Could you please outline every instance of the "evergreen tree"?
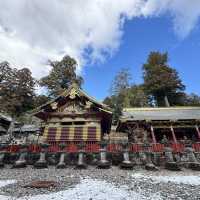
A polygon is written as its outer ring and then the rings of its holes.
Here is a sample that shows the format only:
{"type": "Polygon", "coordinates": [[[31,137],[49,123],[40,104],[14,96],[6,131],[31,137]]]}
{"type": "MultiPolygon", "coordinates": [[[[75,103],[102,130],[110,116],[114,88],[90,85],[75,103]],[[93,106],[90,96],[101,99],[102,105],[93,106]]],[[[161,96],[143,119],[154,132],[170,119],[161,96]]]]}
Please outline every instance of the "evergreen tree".
{"type": "Polygon", "coordinates": [[[113,80],[112,83],[111,87],[110,91],[111,89],[111,94],[114,95],[119,95],[117,94],[122,93],[130,86],[131,76],[129,68],[122,68],[116,75],[113,80]]]}
{"type": "Polygon", "coordinates": [[[127,92],[128,96],[128,103],[129,101],[128,105],[125,106],[127,107],[148,107],[149,105],[149,101],[148,97],[145,93],[144,90],[143,85],[132,85],[128,90],[127,92]]]}
{"type": "Polygon", "coordinates": [[[107,97],[105,98],[103,102],[103,103],[107,105],[111,108],[112,108],[113,114],[113,124],[115,124],[116,125],[118,121],[120,116],[121,116],[123,108],[123,99],[121,95],[116,95],[118,96],[113,95],[109,97],[107,97]]]}
{"type": "Polygon", "coordinates": [[[40,81],[40,86],[43,86],[47,88],[49,92],[49,96],[55,97],[56,96],[60,94],[63,90],[63,89],[67,89],[73,82],[76,82],[80,87],[83,82],[83,78],[81,76],[77,76],[76,73],[77,62],[72,58],[70,56],[66,56],[60,61],[50,61],[49,64],[52,67],[50,72],[47,76],[42,78],[40,81]]]}
{"type": "MultiPolygon", "coordinates": [[[[163,54],[158,52],[151,52],[148,57],[147,62],[143,66],[144,88],[148,95],[152,95],[155,99],[157,103],[158,106],[167,106],[171,103],[171,99],[168,97],[175,97],[179,95],[177,94],[183,91],[184,91],[185,87],[180,79],[177,71],[169,66],[168,63],[168,54],[166,53],[163,54]]],[[[175,99],[172,100],[175,101],[175,99]]]]}
{"type": "Polygon", "coordinates": [[[111,86],[111,98],[113,113],[113,123],[116,124],[118,120],[122,113],[123,107],[125,107],[128,101],[127,100],[127,89],[129,88],[130,84],[131,76],[130,72],[128,68],[122,68],[115,76],[111,86]]]}
{"type": "Polygon", "coordinates": [[[0,63],[0,83],[7,81],[8,79],[12,79],[13,77],[13,72],[8,62],[5,61],[5,62],[0,63]]]}
{"type": "Polygon", "coordinates": [[[51,100],[51,98],[45,95],[37,95],[36,97],[35,95],[34,102],[34,106],[35,108],[40,106],[46,103],[50,100],[51,100]]]}
{"type": "Polygon", "coordinates": [[[0,105],[1,111],[5,112],[9,114],[14,117],[17,117],[24,112],[33,108],[33,101],[35,94],[35,90],[34,92],[36,82],[28,68],[24,68],[19,70],[11,68],[8,62],[4,62],[0,64],[0,105]]]}

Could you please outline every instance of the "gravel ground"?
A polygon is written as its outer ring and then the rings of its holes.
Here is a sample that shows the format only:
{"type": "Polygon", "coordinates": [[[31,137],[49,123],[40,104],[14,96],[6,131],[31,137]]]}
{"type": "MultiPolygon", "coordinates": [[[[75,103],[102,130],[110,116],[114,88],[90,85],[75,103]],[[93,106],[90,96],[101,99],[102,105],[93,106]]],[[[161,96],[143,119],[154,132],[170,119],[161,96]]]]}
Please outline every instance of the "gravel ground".
{"type": "Polygon", "coordinates": [[[66,190],[75,187],[83,179],[89,178],[93,180],[102,180],[113,184],[118,187],[125,186],[127,189],[127,191],[133,191],[139,193],[143,195],[148,199],[152,199],[152,194],[160,195],[161,199],[184,199],[193,200],[200,199],[200,182],[196,181],[195,185],[193,182],[188,184],[184,184],[184,182],[171,181],[167,179],[164,182],[161,177],[179,177],[187,179],[188,177],[192,177],[195,179],[200,180],[200,172],[197,172],[188,170],[184,170],[180,172],[173,172],[165,170],[161,170],[156,172],[151,172],[144,170],[140,169],[128,170],[121,170],[117,167],[112,167],[111,169],[101,170],[91,166],[85,170],[76,170],[72,168],[60,169],[55,169],[55,167],[51,166],[47,169],[34,169],[30,166],[24,169],[11,169],[8,165],[7,167],[0,170],[0,181],[5,180],[15,180],[18,182],[0,188],[0,195],[4,195],[18,197],[41,194],[46,194],[63,190],[66,190]],[[55,181],[59,183],[59,187],[47,189],[42,189],[24,188],[23,186],[30,183],[31,181],[35,181],[38,180],[42,180],[55,181]]]}

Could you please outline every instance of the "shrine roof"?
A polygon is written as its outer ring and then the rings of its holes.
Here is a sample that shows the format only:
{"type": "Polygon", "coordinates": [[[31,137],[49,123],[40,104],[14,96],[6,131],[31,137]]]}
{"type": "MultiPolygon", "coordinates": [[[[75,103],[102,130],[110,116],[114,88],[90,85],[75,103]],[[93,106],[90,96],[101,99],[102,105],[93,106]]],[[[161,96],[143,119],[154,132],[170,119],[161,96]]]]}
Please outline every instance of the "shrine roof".
{"type": "Polygon", "coordinates": [[[14,129],[14,132],[34,132],[39,131],[39,127],[33,124],[24,124],[21,128],[19,127],[14,129]]]}
{"type": "Polygon", "coordinates": [[[173,120],[171,121],[180,120],[200,120],[200,107],[150,107],[146,108],[125,108],[123,111],[122,117],[120,119],[121,122],[125,121],[129,121],[150,120],[173,120]]]}
{"type": "Polygon", "coordinates": [[[7,131],[4,127],[0,125],[0,132],[2,132],[6,133],[7,131]]]}
{"type": "Polygon", "coordinates": [[[74,84],[72,84],[69,88],[64,90],[60,95],[44,104],[40,106],[34,110],[32,112],[33,115],[37,116],[37,114],[43,112],[45,108],[51,105],[55,102],[59,101],[59,99],[64,97],[68,97],[73,99],[76,96],[83,97],[87,99],[87,101],[88,101],[94,104],[98,107],[100,111],[105,112],[109,114],[112,114],[111,109],[106,105],[101,102],[98,101],[94,98],[90,96],[85,92],[74,84]]]}
{"type": "Polygon", "coordinates": [[[0,113],[0,119],[2,119],[8,122],[11,122],[12,120],[12,118],[11,117],[6,115],[2,113],[0,113]]]}

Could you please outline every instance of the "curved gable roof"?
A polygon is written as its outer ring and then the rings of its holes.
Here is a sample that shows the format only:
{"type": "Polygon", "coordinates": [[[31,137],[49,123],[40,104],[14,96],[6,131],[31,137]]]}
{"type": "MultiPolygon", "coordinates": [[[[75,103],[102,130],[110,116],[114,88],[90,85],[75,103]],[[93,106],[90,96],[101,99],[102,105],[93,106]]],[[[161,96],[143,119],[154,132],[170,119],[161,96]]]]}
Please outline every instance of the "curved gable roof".
{"type": "Polygon", "coordinates": [[[40,106],[33,111],[33,115],[37,116],[38,113],[43,112],[43,108],[44,109],[51,104],[59,100],[59,98],[63,97],[67,97],[71,95],[76,95],[85,97],[87,100],[95,104],[100,110],[109,114],[112,114],[111,109],[106,105],[98,101],[92,97],[90,96],[76,85],[77,84],[72,84],[69,88],[69,89],[64,90],[60,95],[44,104],[40,106]]]}

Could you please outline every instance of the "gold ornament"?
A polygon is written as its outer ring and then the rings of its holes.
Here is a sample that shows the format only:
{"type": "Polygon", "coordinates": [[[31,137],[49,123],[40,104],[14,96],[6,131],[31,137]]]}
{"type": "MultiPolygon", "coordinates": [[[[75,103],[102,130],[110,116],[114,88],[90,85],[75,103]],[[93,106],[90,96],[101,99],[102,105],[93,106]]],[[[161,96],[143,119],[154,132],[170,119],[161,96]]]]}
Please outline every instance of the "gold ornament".
{"type": "Polygon", "coordinates": [[[71,99],[75,99],[76,95],[78,95],[78,91],[74,88],[72,88],[69,94],[69,98],[71,99]]]}
{"type": "Polygon", "coordinates": [[[51,104],[51,108],[54,110],[58,109],[57,108],[58,103],[56,102],[55,102],[51,104]]]}
{"type": "Polygon", "coordinates": [[[87,100],[85,108],[88,109],[90,109],[92,104],[89,100],[88,102],[87,100]]]}

